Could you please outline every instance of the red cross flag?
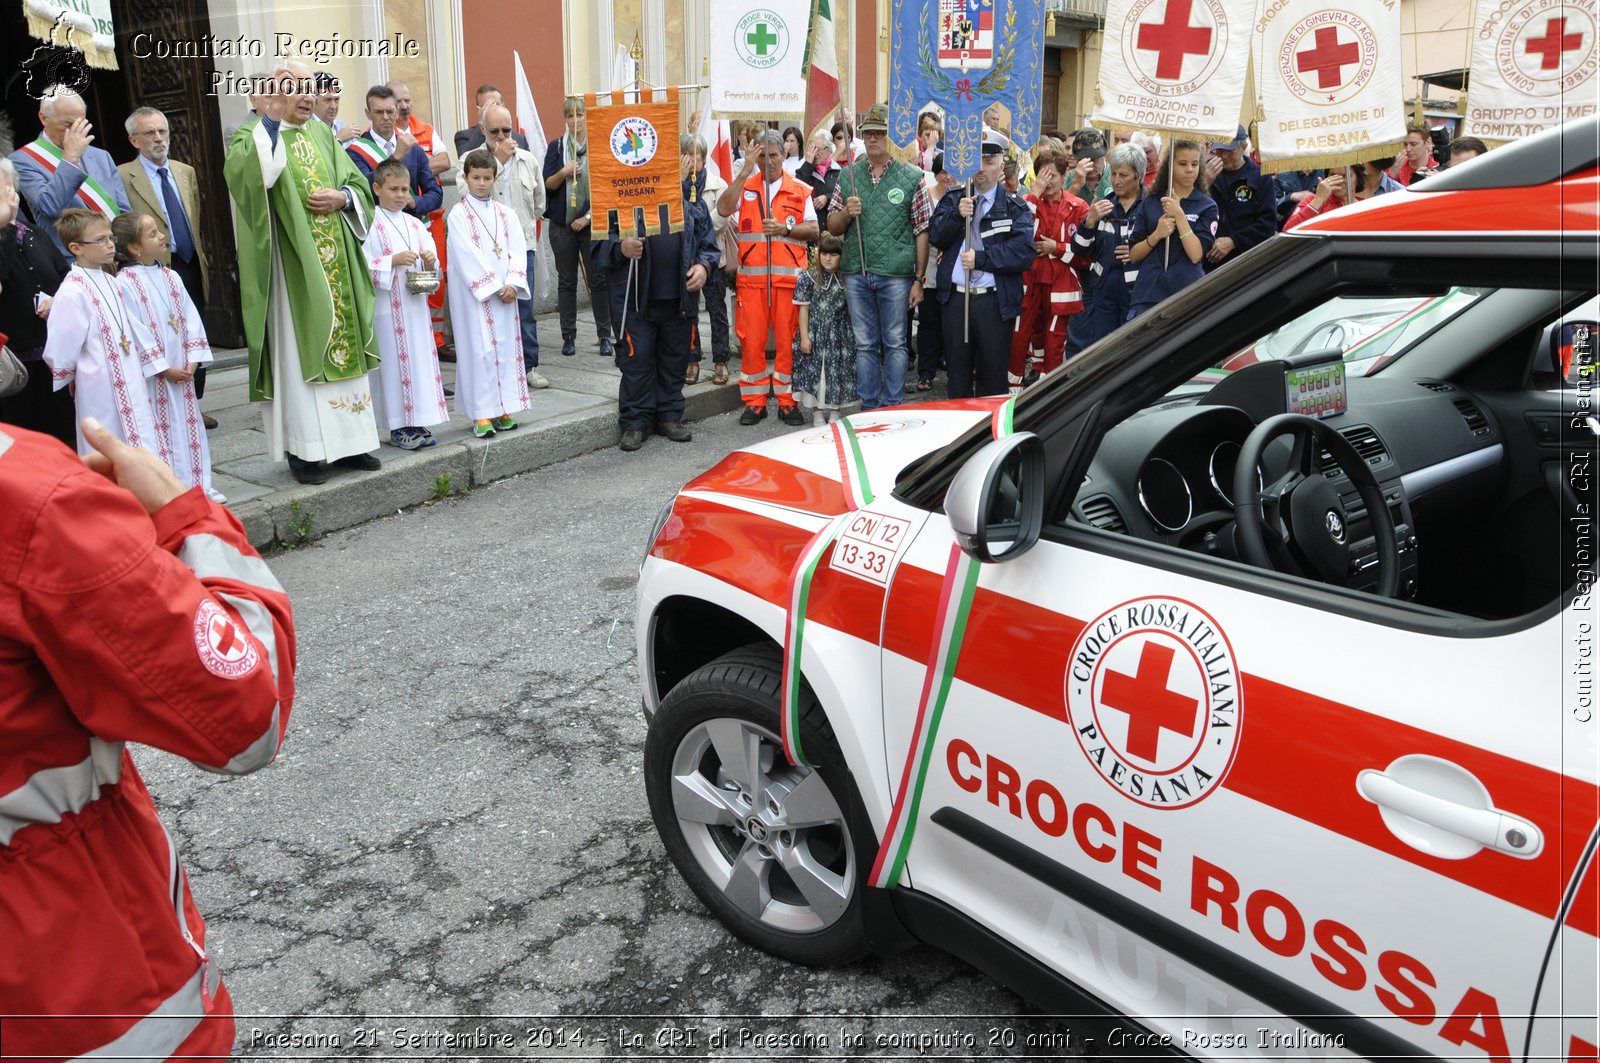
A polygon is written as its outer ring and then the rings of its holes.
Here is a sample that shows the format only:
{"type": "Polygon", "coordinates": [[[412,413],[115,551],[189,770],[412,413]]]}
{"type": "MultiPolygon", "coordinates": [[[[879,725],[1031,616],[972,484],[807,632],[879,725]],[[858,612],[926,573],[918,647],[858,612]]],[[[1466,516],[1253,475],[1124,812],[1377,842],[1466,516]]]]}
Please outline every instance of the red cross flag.
{"type": "Polygon", "coordinates": [[[1493,145],[1519,139],[1562,122],[1595,114],[1600,96],[1600,52],[1597,47],[1596,0],[1479,0],[1473,32],[1466,132],[1493,145]]]}
{"type": "Polygon", "coordinates": [[[1400,6],[1379,0],[1348,0],[1334,8],[1322,0],[1279,0],[1267,5],[1255,26],[1258,87],[1263,117],[1256,130],[1263,171],[1350,166],[1382,155],[1392,159],[1404,140],[1406,122],[1402,75],[1400,6]]]}
{"type": "Polygon", "coordinates": [[[1091,121],[1098,128],[1154,129],[1191,134],[1197,138],[1231,140],[1240,120],[1249,55],[1250,25],[1246,8],[1219,0],[1110,0],[1106,16],[1106,46],[1101,58],[1096,104],[1091,121]]]}

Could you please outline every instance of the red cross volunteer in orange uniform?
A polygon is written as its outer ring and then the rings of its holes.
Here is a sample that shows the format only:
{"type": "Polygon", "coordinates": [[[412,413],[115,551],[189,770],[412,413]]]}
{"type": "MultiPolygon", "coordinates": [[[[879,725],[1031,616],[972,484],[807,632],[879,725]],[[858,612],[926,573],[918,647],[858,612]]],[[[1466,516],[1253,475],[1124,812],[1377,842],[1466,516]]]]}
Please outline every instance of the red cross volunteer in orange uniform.
{"type": "Polygon", "coordinates": [[[234,1040],[233,1005],[206,950],[205,931],[178,854],[124,745],[133,741],[175,753],[208,771],[242,775],[272,762],[282,739],[292,703],[295,648],[289,599],[232,516],[197,487],[188,489],[152,453],[128,447],[91,419],[83,421],[83,438],[97,450],[81,461],[52,437],[0,425],[0,943],[0,1027],[7,1057],[227,1058],[234,1040]]]}
{"type": "Polygon", "coordinates": [[[737,217],[738,271],[736,328],[741,348],[741,397],[746,407],[739,423],[751,426],[766,417],[769,391],[777,397],[780,416],[791,425],[806,423],[791,392],[791,367],[799,314],[792,297],[800,273],[807,268],[809,244],[820,234],[810,186],[785,172],[782,136],[773,131],[763,134],[746,152],[742,171],[717,200],[717,211],[724,218],[737,217]],[[769,334],[776,335],[775,363],[769,372],[765,350],[769,334]],[[758,163],[763,172],[753,174],[758,163]]]}

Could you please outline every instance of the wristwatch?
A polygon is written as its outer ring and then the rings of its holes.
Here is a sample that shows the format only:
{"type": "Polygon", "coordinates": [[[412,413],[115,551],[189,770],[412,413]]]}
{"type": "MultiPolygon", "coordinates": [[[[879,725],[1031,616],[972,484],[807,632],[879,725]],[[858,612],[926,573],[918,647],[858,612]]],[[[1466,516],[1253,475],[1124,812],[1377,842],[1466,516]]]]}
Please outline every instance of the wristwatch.
{"type": "Polygon", "coordinates": [[[794,223],[792,218],[786,221],[785,230],[785,235],[791,235],[794,223]]]}

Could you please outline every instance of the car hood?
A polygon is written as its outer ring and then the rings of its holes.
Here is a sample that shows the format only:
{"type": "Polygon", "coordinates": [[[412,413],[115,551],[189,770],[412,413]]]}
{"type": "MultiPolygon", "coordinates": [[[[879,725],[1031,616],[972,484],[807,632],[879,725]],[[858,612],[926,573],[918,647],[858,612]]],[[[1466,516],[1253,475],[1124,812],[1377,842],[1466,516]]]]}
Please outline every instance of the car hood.
{"type": "MultiPolygon", "coordinates": [[[[733,496],[824,516],[833,516],[851,509],[843,482],[847,454],[833,425],[800,430],[735,451],[717,465],[685,486],[684,492],[733,496]]],[[[875,496],[889,493],[901,471],[910,463],[948,444],[993,415],[1003,397],[896,406],[853,415],[846,419],[855,433],[871,493],[875,496]]]]}

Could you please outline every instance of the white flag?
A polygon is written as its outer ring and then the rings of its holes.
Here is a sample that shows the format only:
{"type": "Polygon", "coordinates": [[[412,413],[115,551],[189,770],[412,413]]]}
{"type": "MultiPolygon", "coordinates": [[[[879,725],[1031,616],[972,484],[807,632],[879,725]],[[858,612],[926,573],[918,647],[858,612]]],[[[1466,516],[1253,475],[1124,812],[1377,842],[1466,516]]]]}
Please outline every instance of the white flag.
{"type": "Polygon", "coordinates": [[[621,97],[619,102],[637,102],[638,95],[634,87],[637,79],[635,63],[626,46],[618,44],[614,56],[612,82],[612,88],[619,90],[625,89],[630,90],[621,97]]]}
{"type": "Polygon", "coordinates": [[[1256,126],[1263,171],[1349,166],[1383,155],[1393,158],[1404,139],[1406,126],[1402,66],[1400,6],[1379,0],[1345,0],[1334,10],[1323,0],[1274,0],[1257,24],[1259,36],[1256,52],[1262,62],[1256,76],[1265,117],[1256,126]]]}
{"type": "Polygon", "coordinates": [[[1595,115],[1600,97],[1600,50],[1596,44],[1597,10],[1596,0],[1479,0],[1472,43],[1466,132],[1493,144],[1517,140],[1564,121],[1595,115]]]}
{"type": "MultiPolygon", "coordinates": [[[[515,123],[527,142],[531,153],[542,167],[548,145],[519,53],[514,50],[515,123]]],[[[535,299],[543,301],[550,296],[553,284],[552,271],[547,267],[551,253],[548,234],[541,219],[537,220],[538,242],[535,258],[535,299]]]]}
{"type": "Polygon", "coordinates": [[[772,120],[799,124],[804,120],[806,85],[802,72],[811,8],[810,0],[718,0],[710,5],[710,113],[717,118],[772,120]]]}
{"type": "Polygon", "coordinates": [[[1092,117],[1094,126],[1174,131],[1206,139],[1233,140],[1241,110],[1248,63],[1253,10],[1234,3],[1232,14],[1222,0],[1110,0],[1107,10],[1097,98],[1092,117]]]}

